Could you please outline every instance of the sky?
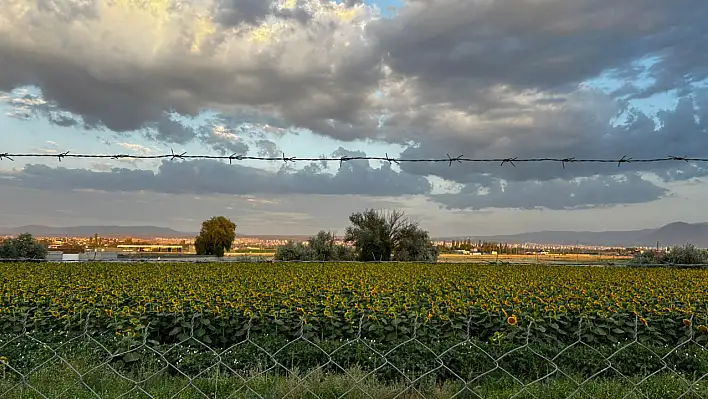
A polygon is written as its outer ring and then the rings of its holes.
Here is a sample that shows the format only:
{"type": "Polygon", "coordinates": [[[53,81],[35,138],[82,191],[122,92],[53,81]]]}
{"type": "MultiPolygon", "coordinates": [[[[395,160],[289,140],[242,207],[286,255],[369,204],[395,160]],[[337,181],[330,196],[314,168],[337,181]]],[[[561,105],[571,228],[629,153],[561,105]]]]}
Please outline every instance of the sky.
{"type": "MultiPolygon", "coordinates": [[[[282,156],[303,158],[359,156],[417,158],[443,158],[461,155],[470,158],[649,158],[670,156],[708,157],[708,25],[704,23],[708,3],[691,0],[387,0],[383,1],[261,0],[1,0],[0,5],[0,153],[160,154],[282,156]]],[[[702,222],[708,192],[706,164],[685,162],[610,164],[473,164],[394,163],[360,160],[341,163],[264,161],[85,159],[36,158],[0,159],[0,226],[155,225],[193,232],[210,216],[223,215],[233,220],[241,234],[313,234],[322,229],[343,233],[351,213],[368,209],[400,209],[435,236],[504,234],[543,230],[619,230],[657,227],[675,221],[702,222]]]]}

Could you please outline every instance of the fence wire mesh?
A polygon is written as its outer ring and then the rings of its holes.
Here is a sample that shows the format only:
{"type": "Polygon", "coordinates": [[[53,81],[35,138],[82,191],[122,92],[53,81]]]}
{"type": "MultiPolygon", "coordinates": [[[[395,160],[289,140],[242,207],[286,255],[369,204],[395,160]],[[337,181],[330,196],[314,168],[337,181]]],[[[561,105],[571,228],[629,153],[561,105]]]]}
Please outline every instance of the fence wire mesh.
{"type": "MultiPolygon", "coordinates": [[[[367,315],[361,314],[349,338],[330,341],[305,321],[298,329],[279,338],[270,331],[263,331],[256,317],[228,332],[230,345],[219,345],[203,313],[168,315],[174,326],[166,338],[151,334],[161,327],[133,325],[130,333],[97,333],[102,329],[89,314],[79,327],[51,329],[46,318],[35,316],[18,317],[13,325],[6,324],[0,337],[0,398],[53,398],[76,397],[105,398],[417,398],[665,398],[705,398],[708,394],[708,333],[705,326],[693,326],[693,319],[684,320],[685,334],[670,341],[657,340],[645,319],[616,320],[612,329],[590,319],[578,319],[576,333],[550,345],[546,329],[532,321],[510,333],[495,332],[486,338],[474,332],[475,321],[470,317],[465,327],[444,338],[424,333],[422,320],[416,318],[401,339],[386,344],[366,337],[373,324],[367,315]],[[601,344],[598,335],[605,337],[612,334],[627,336],[610,344],[601,344]]],[[[113,325],[114,330],[126,327],[113,325]]]]}

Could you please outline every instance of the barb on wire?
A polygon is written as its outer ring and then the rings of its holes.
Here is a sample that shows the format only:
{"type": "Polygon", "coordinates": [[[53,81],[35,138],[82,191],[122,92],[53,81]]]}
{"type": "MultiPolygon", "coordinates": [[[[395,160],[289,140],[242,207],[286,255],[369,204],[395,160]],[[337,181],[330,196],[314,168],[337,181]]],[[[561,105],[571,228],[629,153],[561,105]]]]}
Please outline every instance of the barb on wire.
{"type": "Polygon", "coordinates": [[[448,158],[449,162],[449,166],[450,168],[452,164],[454,160],[455,161],[458,163],[462,163],[461,159],[463,155],[457,156],[459,157],[451,158],[449,154],[446,154],[448,158]]]}
{"type": "Polygon", "coordinates": [[[627,155],[624,155],[618,162],[618,166],[619,168],[622,163],[628,163],[632,162],[632,158],[627,158],[627,155]]]}
{"type": "Polygon", "coordinates": [[[513,167],[517,167],[516,166],[514,162],[514,161],[518,161],[518,158],[509,158],[502,160],[500,166],[502,166],[506,163],[510,163],[513,167]]]}
{"type": "Polygon", "coordinates": [[[181,154],[176,154],[171,148],[171,160],[180,159],[184,159],[186,152],[182,152],[181,154]]]}
{"type": "Polygon", "coordinates": [[[235,153],[229,157],[229,164],[232,164],[232,161],[235,160],[241,160],[242,158],[242,156],[235,153]]]}
{"type": "Polygon", "coordinates": [[[397,159],[389,157],[387,153],[385,153],[385,159],[389,164],[394,163],[400,165],[399,161],[397,159]]]}
{"type": "Polygon", "coordinates": [[[498,163],[500,167],[509,164],[515,167],[519,164],[526,163],[558,163],[564,168],[570,163],[614,163],[619,167],[623,164],[634,163],[664,163],[669,162],[708,163],[708,157],[694,157],[669,155],[665,157],[651,158],[634,158],[625,154],[620,158],[588,158],[566,157],[548,157],[526,158],[515,157],[499,158],[467,158],[462,155],[451,157],[448,152],[445,157],[437,158],[414,158],[392,157],[386,153],[382,156],[373,156],[303,157],[288,156],[284,153],[280,156],[272,157],[240,155],[236,153],[229,155],[210,155],[206,154],[194,155],[189,155],[185,152],[178,153],[171,149],[167,154],[150,155],[128,154],[84,154],[65,152],[57,154],[35,153],[20,153],[0,152],[0,160],[7,159],[13,161],[17,158],[56,158],[60,161],[70,158],[114,159],[152,160],[159,159],[178,160],[199,159],[228,160],[230,164],[234,161],[278,161],[286,163],[299,161],[308,162],[338,162],[341,166],[344,162],[358,160],[369,160],[400,164],[405,163],[446,163],[450,167],[455,163],[498,163]]]}
{"type": "Polygon", "coordinates": [[[289,162],[294,162],[296,161],[296,157],[286,157],[284,151],[282,154],[282,161],[287,164],[289,162]]]}
{"type": "MultiPolygon", "coordinates": [[[[339,161],[340,168],[342,167],[343,163],[343,162],[351,160],[351,158],[349,157],[341,157],[339,161]]],[[[321,160],[326,161],[327,161],[326,157],[321,160]]]]}
{"type": "Polygon", "coordinates": [[[575,156],[571,158],[566,158],[561,160],[562,168],[565,169],[565,164],[568,163],[572,162],[576,162],[575,156]]]}

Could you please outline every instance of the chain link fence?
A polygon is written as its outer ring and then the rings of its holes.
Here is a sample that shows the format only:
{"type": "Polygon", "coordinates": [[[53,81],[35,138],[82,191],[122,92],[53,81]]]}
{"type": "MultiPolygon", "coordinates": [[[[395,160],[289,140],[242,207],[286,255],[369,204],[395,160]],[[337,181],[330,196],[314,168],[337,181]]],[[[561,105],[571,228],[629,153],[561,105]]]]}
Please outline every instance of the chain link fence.
{"type": "Polygon", "coordinates": [[[578,319],[576,333],[561,340],[549,341],[547,328],[533,322],[518,327],[515,334],[496,332],[483,339],[472,333],[469,322],[466,331],[458,331],[445,339],[423,334],[418,319],[414,320],[406,338],[397,341],[381,342],[367,338],[367,317],[362,315],[351,338],[334,340],[321,336],[311,324],[303,323],[297,331],[280,335],[262,329],[255,318],[229,332],[230,346],[216,345],[208,330],[208,320],[195,315],[173,315],[178,322],[167,338],[157,338],[150,331],[158,328],[149,325],[127,334],[113,332],[97,333],[92,317],[86,317],[81,327],[66,331],[52,327],[41,318],[18,318],[13,326],[3,326],[17,331],[0,335],[0,398],[366,398],[698,398],[708,397],[708,333],[705,326],[693,326],[693,320],[684,320],[686,334],[665,341],[652,339],[651,328],[642,317],[618,322],[614,332],[578,319]],[[598,335],[623,335],[624,329],[630,333],[623,339],[597,339],[598,335]]]}

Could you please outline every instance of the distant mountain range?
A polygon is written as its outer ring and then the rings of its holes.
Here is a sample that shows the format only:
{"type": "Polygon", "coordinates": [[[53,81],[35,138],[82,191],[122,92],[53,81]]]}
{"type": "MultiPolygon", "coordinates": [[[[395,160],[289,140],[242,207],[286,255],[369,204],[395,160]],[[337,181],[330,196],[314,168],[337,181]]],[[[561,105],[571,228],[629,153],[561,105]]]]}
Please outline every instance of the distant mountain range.
{"type": "Polygon", "coordinates": [[[40,225],[28,225],[24,226],[11,228],[0,228],[0,235],[16,235],[24,233],[28,233],[38,237],[92,237],[96,234],[102,237],[128,237],[151,238],[155,237],[176,238],[193,238],[198,233],[193,233],[183,232],[168,228],[153,226],[80,226],[58,227],[52,227],[40,225]]]}
{"type": "MultiPolygon", "coordinates": [[[[36,237],[92,237],[96,234],[101,237],[122,237],[153,238],[157,237],[164,238],[194,238],[199,232],[185,232],[179,231],[169,228],[154,226],[77,226],[55,227],[40,225],[29,225],[20,227],[4,228],[0,227],[0,236],[5,235],[10,235],[15,236],[24,233],[29,233],[36,237]]],[[[236,233],[236,237],[255,237],[265,239],[279,239],[284,240],[291,239],[296,241],[309,239],[310,235],[247,235],[236,233]]]]}
{"type": "MultiPolygon", "coordinates": [[[[481,240],[512,243],[526,243],[573,245],[577,243],[584,245],[652,246],[658,242],[662,246],[669,246],[691,244],[701,247],[708,247],[708,223],[695,223],[675,222],[656,229],[651,229],[620,231],[601,231],[597,232],[583,231],[540,231],[509,235],[440,237],[436,240],[463,240],[469,237],[473,240],[481,240]]],[[[182,232],[169,228],[153,226],[82,226],[54,227],[38,225],[29,225],[20,227],[8,228],[0,228],[0,235],[16,235],[27,232],[34,236],[49,237],[91,237],[97,234],[102,237],[129,237],[150,238],[154,237],[177,238],[192,238],[199,233],[182,232]]],[[[310,237],[306,235],[248,235],[236,234],[240,237],[256,237],[266,239],[284,239],[303,240],[310,237]]]]}
{"type": "MultiPolygon", "coordinates": [[[[483,236],[470,236],[472,240],[477,240],[513,243],[526,243],[573,245],[577,244],[586,245],[648,246],[656,246],[658,240],[661,247],[691,244],[701,247],[708,247],[708,223],[697,223],[693,224],[682,222],[675,222],[656,229],[650,229],[619,231],[602,231],[598,232],[582,231],[540,231],[509,235],[483,236]]],[[[447,237],[439,239],[449,240],[456,239],[456,241],[467,237],[447,237]]]]}

